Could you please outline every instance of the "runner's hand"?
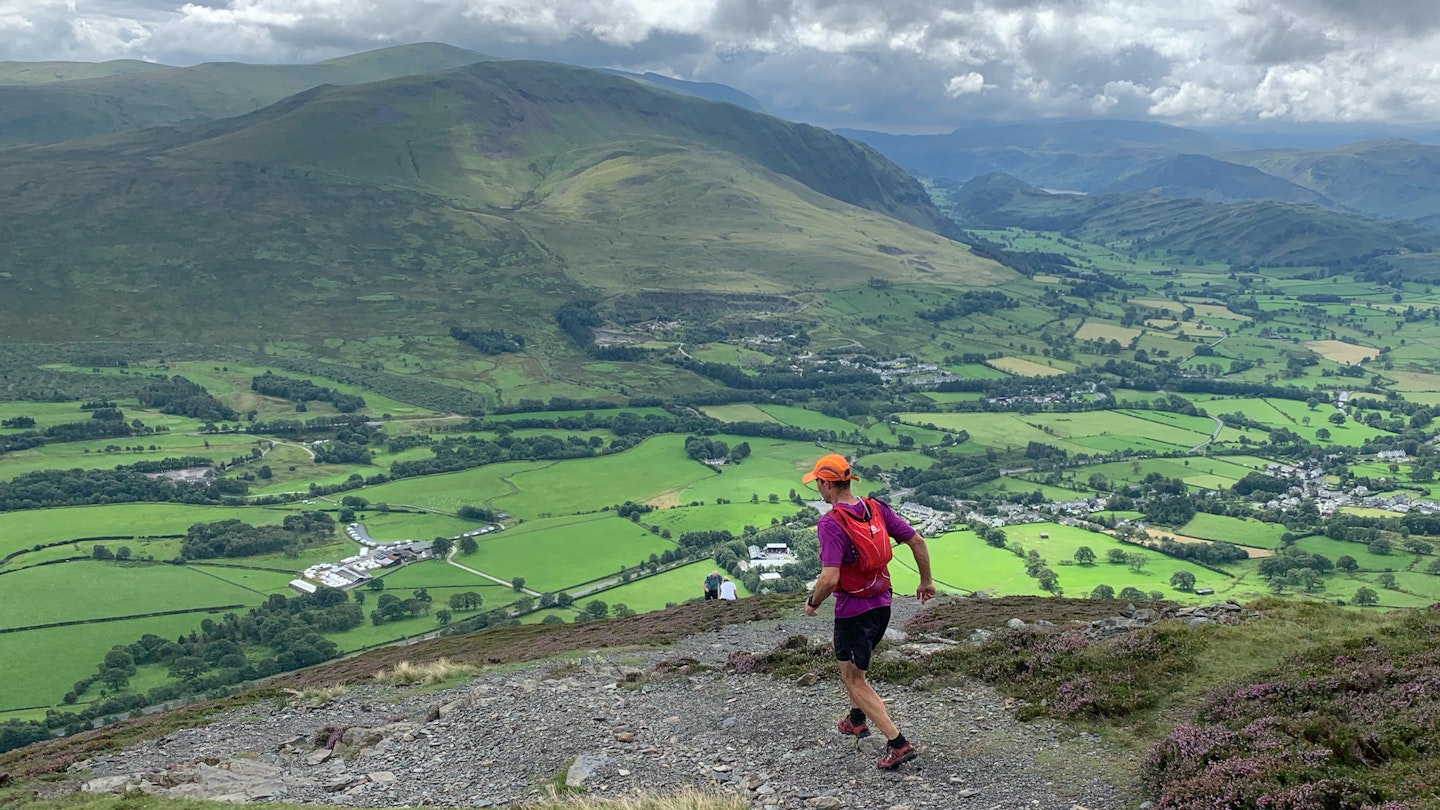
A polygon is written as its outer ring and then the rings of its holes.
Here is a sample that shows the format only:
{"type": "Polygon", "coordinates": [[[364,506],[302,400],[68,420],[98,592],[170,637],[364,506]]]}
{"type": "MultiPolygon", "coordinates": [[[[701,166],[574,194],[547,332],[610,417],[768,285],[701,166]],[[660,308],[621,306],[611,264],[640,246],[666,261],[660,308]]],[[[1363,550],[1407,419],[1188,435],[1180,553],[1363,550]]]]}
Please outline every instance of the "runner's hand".
{"type": "Polygon", "coordinates": [[[916,595],[922,604],[937,595],[937,590],[933,583],[922,583],[917,588],[916,595]]]}

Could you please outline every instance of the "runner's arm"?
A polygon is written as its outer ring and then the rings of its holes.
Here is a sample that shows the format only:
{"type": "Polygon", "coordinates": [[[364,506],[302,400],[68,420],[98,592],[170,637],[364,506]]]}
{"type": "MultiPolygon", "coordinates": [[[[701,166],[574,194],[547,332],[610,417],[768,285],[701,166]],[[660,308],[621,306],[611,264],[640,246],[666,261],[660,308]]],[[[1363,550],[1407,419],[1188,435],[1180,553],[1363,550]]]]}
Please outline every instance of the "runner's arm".
{"type": "Polygon", "coordinates": [[[808,595],[805,610],[806,615],[812,616],[816,615],[816,609],[833,593],[839,582],[840,576],[840,567],[823,567],[812,592],[808,595]]]}
{"type": "Polygon", "coordinates": [[[917,598],[923,603],[935,596],[937,592],[932,577],[928,547],[924,539],[919,533],[915,533],[910,539],[903,541],[910,549],[914,557],[920,580],[916,593],[917,598]]]}

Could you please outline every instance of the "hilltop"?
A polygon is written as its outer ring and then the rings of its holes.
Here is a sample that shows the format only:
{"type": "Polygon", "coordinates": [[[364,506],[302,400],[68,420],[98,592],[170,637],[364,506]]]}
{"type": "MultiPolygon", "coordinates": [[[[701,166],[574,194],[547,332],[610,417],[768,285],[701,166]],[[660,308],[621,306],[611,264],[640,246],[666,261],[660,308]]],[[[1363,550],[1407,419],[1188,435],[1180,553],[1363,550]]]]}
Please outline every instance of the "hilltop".
{"type": "Polygon", "coordinates": [[[8,151],[0,167],[5,265],[0,310],[7,339],[162,338],[247,345],[256,333],[313,341],[389,334],[442,335],[455,323],[522,326],[539,338],[531,350],[555,352],[553,311],[566,300],[638,289],[781,293],[862,283],[872,277],[984,286],[1014,275],[947,238],[958,233],[915,181],[871,150],[819,129],[656,89],[599,72],[544,63],[484,62],[457,69],[356,86],[315,88],[248,115],[209,123],[8,151]],[[76,334],[76,322],[101,327],[76,334]],[[475,308],[483,297],[500,309],[475,308]]]}

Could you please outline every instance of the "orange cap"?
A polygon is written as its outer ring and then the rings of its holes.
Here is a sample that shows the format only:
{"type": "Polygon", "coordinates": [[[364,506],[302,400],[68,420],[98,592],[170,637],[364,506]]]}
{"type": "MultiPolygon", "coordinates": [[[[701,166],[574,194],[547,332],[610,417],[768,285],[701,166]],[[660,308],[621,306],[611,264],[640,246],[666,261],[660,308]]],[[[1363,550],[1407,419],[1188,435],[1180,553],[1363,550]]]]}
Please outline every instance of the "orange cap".
{"type": "Polygon", "coordinates": [[[838,454],[829,454],[819,459],[815,464],[813,470],[802,477],[802,483],[810,483],[818,479],[833,482],[856,480],[861,480],[851,473],[850,463],[842,456],[838,454]]]}

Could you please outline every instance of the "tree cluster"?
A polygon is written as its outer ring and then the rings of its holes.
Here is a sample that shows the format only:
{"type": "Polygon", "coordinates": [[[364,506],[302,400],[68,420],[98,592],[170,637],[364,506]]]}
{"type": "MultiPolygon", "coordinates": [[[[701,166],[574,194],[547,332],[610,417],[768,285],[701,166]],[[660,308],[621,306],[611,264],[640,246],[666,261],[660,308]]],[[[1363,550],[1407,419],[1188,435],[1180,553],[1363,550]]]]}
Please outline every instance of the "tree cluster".
{"type": "Polygon", "coordinates": [[[318,385],[309,380],[279,376],[268,370],[262,374],[252,378],[251,390],[260,394],[296,402],[323,401],[330,402],[336,410],[342,413],[352,413],[365,407],[365,401],[362,397],[342,393],[331,388],[318,385]]]}

